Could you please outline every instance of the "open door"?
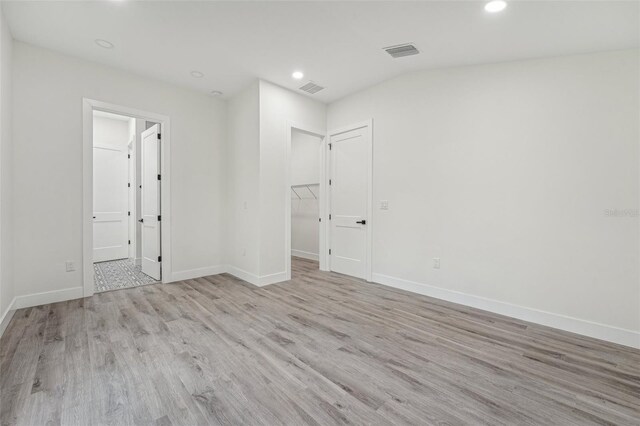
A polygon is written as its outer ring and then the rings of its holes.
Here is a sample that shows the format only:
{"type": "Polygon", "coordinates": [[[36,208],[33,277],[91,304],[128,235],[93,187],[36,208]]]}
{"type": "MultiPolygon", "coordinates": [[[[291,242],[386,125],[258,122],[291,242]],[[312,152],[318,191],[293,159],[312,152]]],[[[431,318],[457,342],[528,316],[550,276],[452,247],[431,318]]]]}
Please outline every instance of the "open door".
{"type": "Polygon", "coordinates": [[[160,168],[160,126],[156,124],[142,133],[141,144],[141,169],[142,178],[141,199],[142,245],[142,272],[157,280],[161,279],[161,245],[160,187],[161,183],[160,168]]]}

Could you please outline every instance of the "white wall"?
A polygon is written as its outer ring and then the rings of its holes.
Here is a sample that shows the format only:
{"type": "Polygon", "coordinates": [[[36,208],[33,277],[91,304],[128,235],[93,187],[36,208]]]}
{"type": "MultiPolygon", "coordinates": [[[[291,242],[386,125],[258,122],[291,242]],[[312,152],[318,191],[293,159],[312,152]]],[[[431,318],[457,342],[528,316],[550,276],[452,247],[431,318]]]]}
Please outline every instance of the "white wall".
{"type": "Polygon", "coordinates": [[[311,186],[298,188],[291,192],[291,247],[292,255],[318,260],[319,250],[319,193],[321,150],[322,138],[296,129],[292,129],[291,142],[291,185],[301,185],[316,184],[311,186]]]}
{"type": "Polygon", "coordinates": [[[286,187],[286,170],[290,165],[286,157],[287,131],[287,123],[292,123],[324,133],[326,126],[326,105],[310,98],[261,80],[260,84],[260,275],[268,280],[278,281],[285,273],[285,257],[290,255],[285,252],[285,214],[286,198],[290,196],[290,189],[286,187]]]}
{"type": "MultiPolygon", "coordinates": [[[[192,275],[203,275],[224,263],[224,210],[226,190],[226,106],[224,102],[204,95],[93,63],[22,43],[15,42],[13,96],[15,191],[19,195],[13,204],[14,232],[22,237],[15,240],[15,273],[16,293],[21,296],[66,289],[73,289],[59,294],[73,294],[82,284],[81,270],[82,240],[82,98],[85,97],[169,116],[171,120],[171,159],[172,267],[174,278],[192,275]],[[66,260],[75,261],[78,271],[66,273],[63,265],[66,260]]],[[[33,296],[20,301],[25,304],[38,298],[33,296]]]]}
{"type": "Polygon", "coordinates": [[[259,94],[257,81],[228,101],[228,155],[228,168],[229,172],[228,189],[227,244],[228,262],[236,275],[248,280],[259,275],[259,161],[260,149],[259,94]]]}
{"type": "Polygon", "coordinates": [[[374,169],[373,262],[374,280],[485,307],[530,318],[584,333],[640,345],[639,225],[637,216],[607,217],[605,209],[639,209],[639,59],[638,50],[595,54],[419,72],[399,77],[331,104],[328,110],[329,130],[370,118],[374,120],[374,169]],[[389,211],[378,210],[379,200],[389,200],[389,211]],[[433,257],[441,257],[441,269],[432,269],[433,257]]]}
{"type": "Polygon", "coordinates": [[[12,133],[12,54],[13,42],[11,34],[0,9],[0,336],[4,330],[12,313],[11,305],[15,296],[13,270],[13,239],[12,216],[13,190],[12,133]]]}

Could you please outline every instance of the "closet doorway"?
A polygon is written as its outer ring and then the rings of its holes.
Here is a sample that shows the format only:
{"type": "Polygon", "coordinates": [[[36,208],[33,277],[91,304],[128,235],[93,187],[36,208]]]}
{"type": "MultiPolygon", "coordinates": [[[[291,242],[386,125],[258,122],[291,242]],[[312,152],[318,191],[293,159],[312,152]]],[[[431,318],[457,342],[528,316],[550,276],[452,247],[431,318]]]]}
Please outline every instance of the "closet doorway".
{"type": "Polygon", "coordinates": [[[288,149],[289,177],[287,187],[287,235],[285,240],[288,244],[285,253],[287,264],[288,279],[294,278],[299,274],[313,270],[324,269],[325,258],[324,251],[325,240],[324,235],[326,221],[324,211],[324,203],[326,191],[325,172],[324,168],[326,155],[325,151],[326,147],[324,135],[318,132],[303,127],[290,125],[288,135],[288,149]]]}

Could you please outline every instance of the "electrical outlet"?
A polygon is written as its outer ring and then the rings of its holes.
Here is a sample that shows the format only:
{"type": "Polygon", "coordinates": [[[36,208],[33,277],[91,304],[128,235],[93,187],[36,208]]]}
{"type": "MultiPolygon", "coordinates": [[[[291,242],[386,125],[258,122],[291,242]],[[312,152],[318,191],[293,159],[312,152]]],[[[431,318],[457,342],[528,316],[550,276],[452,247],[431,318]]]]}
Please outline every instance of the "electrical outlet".
{"type": "Polygon", "coordinates": [[[388,210],[388,201],[386,200],[381,200],[380,203],[380,209],[383,210],[388,210]]]}
{"type": "Polygon", "coordinates": [[[440,263],[440,258],[433,258],[433,268],[436,269],[440,269],[441,264],[440,263]]]}
{"type": "Polygon", "coordinates": [[[73,261],[67,261],[66,263],[65,261],[66,271],[67,272],[71,272],[76,270],[75,265],[73,261]]]}

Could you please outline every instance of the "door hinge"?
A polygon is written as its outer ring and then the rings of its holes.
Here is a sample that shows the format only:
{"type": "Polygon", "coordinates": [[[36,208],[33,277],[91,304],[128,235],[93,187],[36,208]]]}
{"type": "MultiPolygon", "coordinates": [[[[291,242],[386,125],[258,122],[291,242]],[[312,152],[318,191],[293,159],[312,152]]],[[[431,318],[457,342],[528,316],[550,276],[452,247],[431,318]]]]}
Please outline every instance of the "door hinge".
{"type": "Polygon", "coordinates": [[[130,154],[128,154],[127,157],[129,160],[131,158],[130,154]]]}
{"type": "Polygon", "coordinates": [[[157,135],[157,139],[160,140],[161,138],[161,133],[158,133],[157,135]]]}
{"type": "Polygon", "coordinates": [[[131,240],[128,240],[128,244],[130,245],[131,244],[131,240]]]}
{"type": "Polygon", "coordinates": [[[332,216],[330,213],[329,215],[329,220],[333,219],[332,218],[332,216]]]}
{"type": "Polygon", "coordinates": [[[158,221],[161,221],[161,215],[158,215],[157,218],[158,221]]]}
{"type": "Polygon", "coordinates": [[[331,255],[331,249],[329,249],[329,255],[331,255]]]}
{"type": "Polygon", "coordinates": [[[332,182],[331,178],[330,180],[329,178],[329,184],[331,187],[332,182]]]}
{"type": "Polygon", "coordinates": [[[131,216],[131,212],[129,210],[128,212],[128,216],[131,216]]]}
{"type": "Polygon", "coordinates": [[[157,176],[157,180],[161,181],[159,180],[161,180],[161,176],[159,173],[157,176]]]}
{"type": "Polygon", "coordinates": [[[330,142],[329,147],[330,151],[332,149],[332,145],[330,142]]]}
{"type": "Polygon", "coordinates": [[[162,259],[161,256],[158,256],[158,262],[161,262],[162,259]]]}
{"type": "Polygon", "coordinates": [[[319,222],[321,222],[321,218],[319,218],[319,222]]]}
{"type": "Polygon", "coordinates": [[[128,187],[131,187],[131,185],[132,184],[128,183],[128,187]]]}

